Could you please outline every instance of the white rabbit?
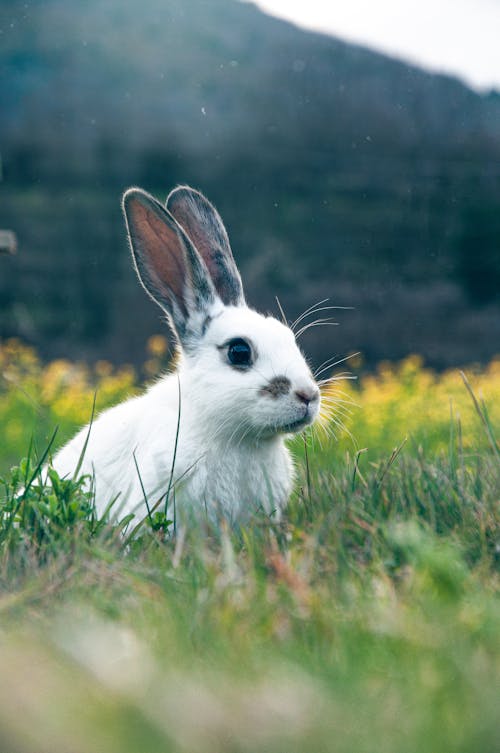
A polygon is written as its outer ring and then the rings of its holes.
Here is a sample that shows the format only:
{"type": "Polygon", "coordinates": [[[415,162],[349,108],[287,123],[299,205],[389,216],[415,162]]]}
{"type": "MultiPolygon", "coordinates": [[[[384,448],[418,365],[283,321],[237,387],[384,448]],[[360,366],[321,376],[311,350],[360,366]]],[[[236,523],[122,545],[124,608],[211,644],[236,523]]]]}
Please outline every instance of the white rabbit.
{"type": "Polygon", "coordinates": [[[165,312],[178,341],[176,367],[144,393],[103,412],[58,452],[52,463],[61,476],[73,475],[88,436],[81,472],[91,476],[99,513],[115,498],[114,511],[146,515],[145,495],[150,508],[169,492],[170,505],[174,497],[177,514],[190,510],[206,512],[212,520],[222,515],[232,522],[243,519],[259,507],[277,515],[287,502],[293,483],[293,464],[284,440],[287,434],[299,431],[313,422],[319,412],[320,392],[289,328],[273,317],[260,314],[246,306],[241,281],[221,218],[210,202],[200,193],[188,187],[175,188],[169,195],[165,207],[142,189],[131,188],[124,195],[123,206],[135,268],[143,287],[165,312]]]}

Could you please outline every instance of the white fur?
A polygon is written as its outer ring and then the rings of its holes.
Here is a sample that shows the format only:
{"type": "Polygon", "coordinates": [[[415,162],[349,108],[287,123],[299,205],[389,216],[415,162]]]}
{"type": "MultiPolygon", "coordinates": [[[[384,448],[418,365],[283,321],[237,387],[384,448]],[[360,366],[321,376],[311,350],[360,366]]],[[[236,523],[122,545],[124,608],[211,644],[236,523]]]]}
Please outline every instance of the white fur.
{"type": "Polygon", "coordinates": [[[222,515],[232,522],[244,520],[254,510],[262,506],[268,513],[278,513],[286,504],[293,485],[293,465],[285,440],[288,425],[304,420],[304,425],[313,421],[319,410],[318,391],[310,371],[297,346],[292,331],[273,317],[266,317],[250,309],[245,304],[225,306],[217,296],[207,309],[209,323],[196,346],[181,352],[176,371],[163,377],[143,394],[109,409],[96,418],[91,427],[85,427],[56,454],[54,466],[61,476],[73,474],[86,439],[89,435],[81,471],[93,478],[97,508],[100,514],[114,498],[114,514],[136,513],[142,518],[146,513],[145,492],[150,508],[170,490],[170,517],[173,513],[174,494],[177,516],[191,511],[207,513],[212,520],[222,515]],[[233,338],[243,338],[251,342],[256,362],[246,370],[235,369],[229,362],[224,344],[233,338]],[[289,393],[273,396],[264,389],[274,377],[286,377],[291,385],[289,393]],[[307,405],[297,397],[297,392],[313,393],[316,397],[307,405]]]}

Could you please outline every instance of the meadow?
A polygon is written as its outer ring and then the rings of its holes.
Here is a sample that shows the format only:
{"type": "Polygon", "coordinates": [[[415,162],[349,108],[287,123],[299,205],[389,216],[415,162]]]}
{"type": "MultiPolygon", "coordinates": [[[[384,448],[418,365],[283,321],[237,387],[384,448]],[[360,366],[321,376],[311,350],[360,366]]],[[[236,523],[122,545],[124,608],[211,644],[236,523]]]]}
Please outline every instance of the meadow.
{"type": "Polygon", "coordinates": [[[113,523],[95,518],[91,499],[79,480],[53,477],[50,489],[39,482],[39,466],[79,425],[89,420],[95,397],[97,411],[133,393],[165,366],[166,344],[162,337],[153,337],[142,373],[101,362],[91,366],[63,361],[42,364],[34,351],[14,340],[0,344],[0,750],[11,753],[178,753],[326,752],[395,753],[430,751],[499,752],[498,699],[500,695],[500,454],[495,435],[500,425],[500,363],[435,374],[415,356],[367,375],[356,361],[349,367],[359,379],[334,381],[325,389],[327,403],[334,409],[309,436],[292,441],[298,469],[297,489],[280,524],[261,514],[241,530],[201,522],[180,530],[159,514],[136,529],[136,520],[113,523]]]}

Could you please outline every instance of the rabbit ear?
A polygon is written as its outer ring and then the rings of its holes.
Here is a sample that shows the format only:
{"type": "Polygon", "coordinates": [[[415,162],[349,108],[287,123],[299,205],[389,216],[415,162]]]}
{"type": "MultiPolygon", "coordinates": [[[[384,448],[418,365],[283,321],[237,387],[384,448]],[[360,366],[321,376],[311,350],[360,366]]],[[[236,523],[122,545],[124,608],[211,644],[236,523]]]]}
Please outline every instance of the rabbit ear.
{"type": "Polygon", "coordinates": [[[204,262],[183,230],[169,212],[153,197],[140,189],[131,187],[123,196],[123,206],[134,262],[140,281],[148,293],[166,312],[181,341],[184,345],[203,332],[203,324],[216,300],[216,293],[204,262]]]}
{"type": "Polygon", "coordinates": [[[214,206],[199,192],[187,186],[182,186],[173,190],[169,195],[166,202],[166,207],[185,231],[203,259],[207,267],[216,290],[223,303],[227,305],[244,305],[245,301],[241,279],[231,250],[227,233],[221,218],[214,206]]]}

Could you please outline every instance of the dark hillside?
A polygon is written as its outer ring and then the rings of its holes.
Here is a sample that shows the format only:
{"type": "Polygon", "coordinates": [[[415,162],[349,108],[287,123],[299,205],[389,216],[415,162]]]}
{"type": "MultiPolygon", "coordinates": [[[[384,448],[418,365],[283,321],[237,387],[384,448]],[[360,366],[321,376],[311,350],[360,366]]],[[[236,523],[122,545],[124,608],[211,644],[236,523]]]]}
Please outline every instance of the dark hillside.
{"type": "Polygon", "coordinates": [[[0,195],[0,226],[16,228],[21,246],[17,258],[0,258],[0,336],[19,335],[37,344],[44,354],[140,361],[147,334],[159,330],[158,313],[144,297],[130,269],[119,207],[119,193],[132,182],[164,196],[175,182],[190,182],[205,191],[217,204],[227,223],[252,302],[271,309],[277,293],[291,316],[318,299],[329,296],[335,303],[357,309],[339,314],[340,328],[312,331],[308,346],[320,361],[332,351],[362,350],[369,362],[419,351],[436,366],[490,358],[500,341],[500,309],[497,293],[500,283],[500,227],[497,219],[500,202],[500,96],[478,95],[454,79],[430,74],[367,50],[266,17],[252,5],[231,0],[147,0],[141,7],[129,0],[75,2],[3,0],[0,10],[0,137],[4,177],[0,195]],[[133,323],[123,324],[132,309],[133,323]]]}

